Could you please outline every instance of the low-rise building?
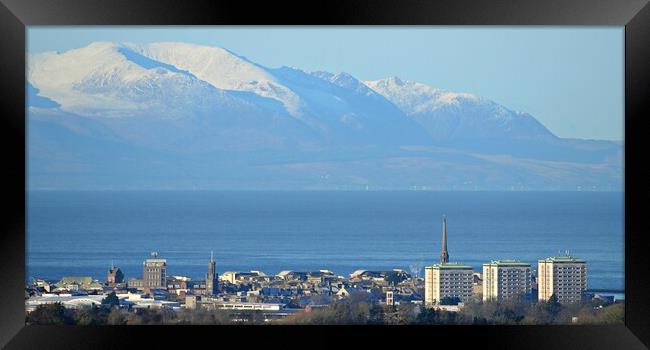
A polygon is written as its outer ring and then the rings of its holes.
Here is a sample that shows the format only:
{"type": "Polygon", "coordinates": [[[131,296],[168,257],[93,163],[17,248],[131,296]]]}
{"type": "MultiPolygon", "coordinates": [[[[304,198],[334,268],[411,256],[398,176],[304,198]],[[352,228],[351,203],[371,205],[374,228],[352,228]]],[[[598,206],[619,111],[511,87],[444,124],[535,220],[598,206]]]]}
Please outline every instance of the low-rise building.
{"type": "Polygon", "coordinates": [[[170,301],[162,299],[155,295],[152,297],[147,294],[135,293],[128,293],[126,294],[117,294],[121,304],[127,305],[133,309],[176,309],[180,308],[180,302],[176,301],[170,301]]]}
{"type": "Polygon", "coordinates": [[[431,305],[430,307],[435,310],[441,311],[454,312],[459,312],[464,307],[464,303],[460,303],[456,305],[431,305]]]}
{"type": "Polygon", "coordinates": [[[186,295],[185,300],[185,308],[190,309],[196,309],[198,305],[201,300],[201,296],[191,295],[186,295]]]}
{"type": "Polygon", "coordinates": [[[124,281],[124,275],[122,271],[117,267],[113,265],[112,264],[107,273],[107,279],[106,281],[107,285],[111,286],[125,282],[124,281]]]}
{"type": "Polygon", "coordinates": [[[61,294],[48,294],[50,293],[32,297],[26,300],[26,311],[30,312],[36,309],[40,305],[52,304],[57,303],[61,303],[64,307],[73,309],[88,308],[101,305],[101,301],[104,299],[105,295],[83,295],[61,294]]]}
{"type": "Polygon", "coordinates": [[[317,285],[322,283],[324,282],[326,278],[330,277],[330,278],[334,276],[334,275],[331,271],[325,270],[319,270],[321,271],[316,271],[307,273],[307,282],[310,283],[317,285]]]}
{"type": "Polygon", "coordinates": [[[178,295],[188,293],[190,290],[190,286],[191,278],[184,276],[168,276],[166,282],[167,292],[178,295]]]}
{"type": "Polygon", "coordinates": [[[46,281],[42,279],[34,279],[33,284],[33,286],[37,288],[46,293],[50,293],[52,290],[53,289],[49,282],[46,281]]]}
{"type": "Polygon", "coordinates": [[[350,286],[347,286],[343,285],[338,290],[336,294],[337,296],[342,297],[348,297],[353,293],[366,292],[367,294],[367,291],[362,288],[350,286]]]}
{"type": "Polygon", "coordinates": [[[104,287],[97,281],[88,276],[83,277],[63,277],[60,281],[56,283],[56,290],[61,291],[102,291],[104,287]]]}
{"type": "Polygon", "coordinates": [[[191,280],[187,282],[187,289],[188,287],[190,293],[197,295],[205,295],[207,292],[207,288],[206,281],[204,280],[191,280]]]}
{"type": "Polygon", "coordinates": [[[285,306],[284,304],[270,303],[261,303],[239,302],[216,302],[215,305],[217,309],[238,310],[248,310],[253,311],[257,310],[266,311],[278,311],[284,308],[285,306]]]}
{"type": "Polygon", "coordinates": [[[130,278],[127,282],[127,288],[132,289],[143,290],[144,288],[144,283],[143,279],[134,278],[130,278]]]}
{"type": "Polygon", "coordinates": [[[218,276],[218,280],[223,281],[231,284],[235,284],[235,281],[237,272],[233,271],[227,271],[225,272],[218,276]]]}
{"type": "Polygon", "coordinates": [[[392,291],[388,291],[385,296],[386,304],[386,305],[391,306],[395,305],[394,304],[394,292],[392,291]]]}
{"type": "Polygon", "coordinates": [[[221,281],[233,284],[237,284],[241,283],[259,281],[259,280],[266,281],[270,281],[272,278],[266,275],[262,272],[258,271],[243,272],[227,271],[222,274],[217,278],[221,281]]]}

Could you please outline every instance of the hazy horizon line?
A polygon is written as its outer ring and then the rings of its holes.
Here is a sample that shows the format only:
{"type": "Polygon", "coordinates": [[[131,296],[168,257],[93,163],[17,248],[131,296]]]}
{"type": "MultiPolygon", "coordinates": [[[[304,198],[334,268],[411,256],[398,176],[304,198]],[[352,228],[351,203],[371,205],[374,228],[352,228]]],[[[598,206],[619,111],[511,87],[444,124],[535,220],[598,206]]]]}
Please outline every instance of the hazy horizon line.
{"type": "Polygon", "coordinates": [[[462,189],[458,190],[448,189],[434,189],[420,190],[398,189],[327,189],[196,189],[178,188],[174,189],[164,188],[123,189],[79,189],[53,188],[40,188],[32,189],[26,188],[25,192],[565,192],[569,193],[578,192],[590,192],[625,193],[625,190],[593,190],[589,189],[575,190],[549,190],[541,189],[519,190],[491,189],[478,190],[462,189]]]}

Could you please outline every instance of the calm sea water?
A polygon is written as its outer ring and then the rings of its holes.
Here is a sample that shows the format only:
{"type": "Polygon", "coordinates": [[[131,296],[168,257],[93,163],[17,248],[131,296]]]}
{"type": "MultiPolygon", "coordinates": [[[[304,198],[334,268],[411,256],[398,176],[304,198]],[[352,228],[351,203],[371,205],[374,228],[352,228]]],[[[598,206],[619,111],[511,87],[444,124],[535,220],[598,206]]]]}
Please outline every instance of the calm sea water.
{"type": "Polygon", "coordinates": [[[218,272],[259,270],[271,275],[283,270],[299,271],[325,269],[346,275],[357,269],[414,269],[423,272],[423,267],[439,260],[442,214],[448,217],[448,245],[450,260],[470,264],[479,272],[482,263],[494,259],[518,259],[535,264],[537,260],[569,250],[572,255],[588,260],[588,288],[624,289],[623,194],[590,192],[251,192],[170,191],[149,192],[28,192],[28,276],[56,279],[68,275],[89,275],[104,281],[107,269],[113,261],[128,277],[141,277],[143,261],[153,250],[168,260],[168,274],[204,277],[211,251],[214,251],[218,272]]]}

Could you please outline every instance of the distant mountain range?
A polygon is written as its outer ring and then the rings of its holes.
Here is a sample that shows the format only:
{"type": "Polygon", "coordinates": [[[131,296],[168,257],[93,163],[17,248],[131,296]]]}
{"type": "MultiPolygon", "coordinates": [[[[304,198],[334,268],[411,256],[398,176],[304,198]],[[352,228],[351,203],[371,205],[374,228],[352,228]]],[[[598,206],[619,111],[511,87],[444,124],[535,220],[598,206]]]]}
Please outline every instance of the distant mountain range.
{"type": "Polygon", "coordinates": [[[622,190],[623,148],[620,142],[558,138],[529,114],[510,110],[492,101],[471,94],[451,92],[395,77],[376,81],[361,81],[346,73],[308,72],[292,67],[267,68],[222,48],[179,43],[157,43],[138,45],[97,42],[75,50],[28,55],[28,178],[30,189],[418,189],[514,190],[622,190]]]}

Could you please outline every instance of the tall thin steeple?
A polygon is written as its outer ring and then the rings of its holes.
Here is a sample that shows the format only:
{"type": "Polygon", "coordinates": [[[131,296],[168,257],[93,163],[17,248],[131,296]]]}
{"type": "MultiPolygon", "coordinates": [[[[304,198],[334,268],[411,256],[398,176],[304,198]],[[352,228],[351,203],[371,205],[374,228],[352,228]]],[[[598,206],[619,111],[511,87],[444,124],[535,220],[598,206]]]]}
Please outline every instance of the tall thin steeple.
{"type": "Polygon", "coordinates": [[[206,276],[206,295],[213,295],[217,293],[218,287],[218,275],[216,271],[216,263],[213,257],[213,251],[211,251],[211,255],[210,260],[208,264],[208,270],[206,276]]]}
{"type": "Polygon", "coordinates": [[[441,264],[448,263],[449,261],[449,257],[447,249],[447,241],[446,220],[446,215],[443,215],[442,237],[442,244],[441,249],[440,262],[441,264]]]}

